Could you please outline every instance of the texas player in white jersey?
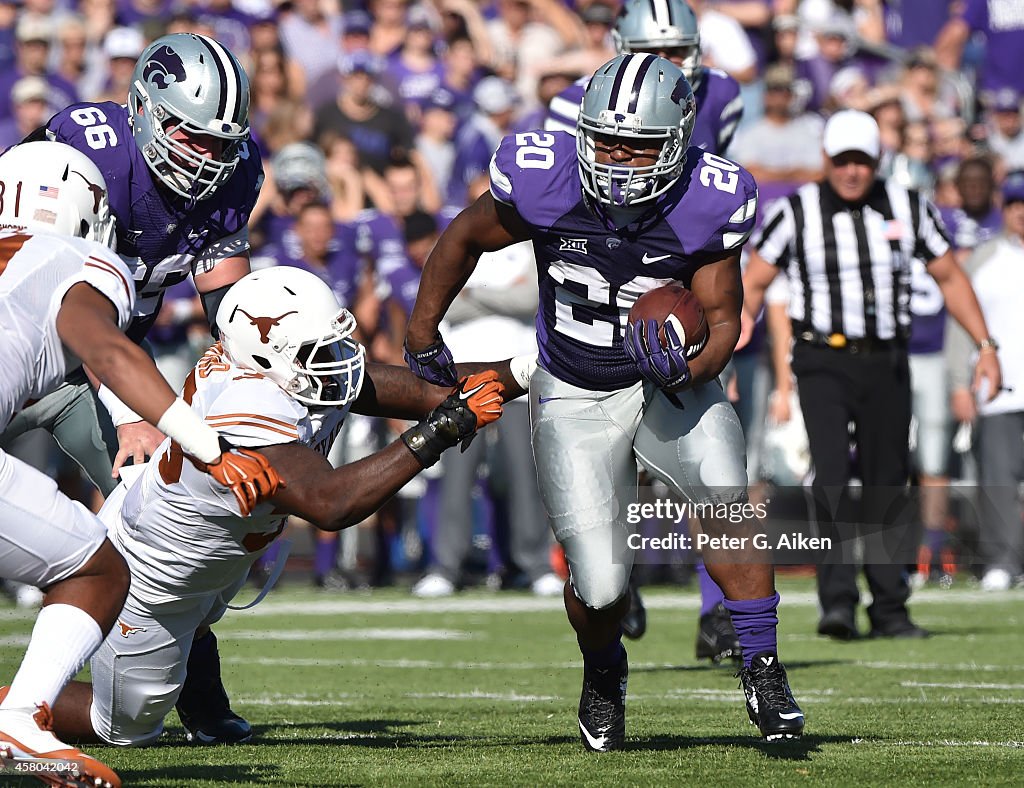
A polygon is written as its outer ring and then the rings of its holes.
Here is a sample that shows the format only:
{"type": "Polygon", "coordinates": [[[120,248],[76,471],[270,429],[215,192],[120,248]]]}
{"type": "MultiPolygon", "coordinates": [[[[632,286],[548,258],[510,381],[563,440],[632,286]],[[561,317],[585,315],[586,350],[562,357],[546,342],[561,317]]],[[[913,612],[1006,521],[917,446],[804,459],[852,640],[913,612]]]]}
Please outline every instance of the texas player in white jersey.
{"type": "Polygon", "coordinates": [[[478,428],[500,417],[503,390],[523,394],[524,375],[513,377],[507,362],[490,370],[462,379],[456,390],[432,386],[402,368],[365,364],[363,347],[351,338],[356,322],[321,279],[300,268],[276,267],[249,274],[228,290],[217,317],[221,341],[205,354],[186,381],[183,396],[194,412],[231,443],[257,450],[279,469],[288,485],[248,513],[188,464],[174,440],[165,441],[135,483],[117,487],[100,512],[112,541],[128,562],[132,577],[130,594],[114,628],[91,661],[93,684],[71,682],[54,711],[56,730],[69,737],[129,747],[154,743],[182,688],[194,632],[217,621],[245,580],[251,565],[281,531],[288,514],[297,514],[323,530],[336,531],[364,520],[426,466],[436,463],[443,451],[471,437],[478,428]],[[357,462],[333,470],[325,458],[350,408],[368,415],[423,419],[389,447],[357,462]]]}
{"type": "MultiPolygon", "coordinates": [[[[206,483],[232,497],[243,512],[275,492],[279,481],[266,459],[249,451],[222,453],[219,435],[176,397],[146,354],[122,334],[132,314],[135,292],[127,266],[112,251],[114,228],[103,177],[89,158],[67,146],[49,141],[23,145],[0,160],[0,402],[0,424],[6,425],[24,405],[54,390],[68,373],[83,364],[147,420],[175,437],[188,459],[203,468],[206,483]]],[[[100,644],[126,597],[129,581],[127,567],[106,538],[104,525],[83,506],[62,495],[51,479],[0,450],[0,576],[43,588],[46,596],[23,662],[9,687],[0,694],[0,760],[61,760],[64,768],[33,769],[57,784],[121,785],[116,774],[106,766],[53,736],[51,708],[67,683],[100,644]]]]}

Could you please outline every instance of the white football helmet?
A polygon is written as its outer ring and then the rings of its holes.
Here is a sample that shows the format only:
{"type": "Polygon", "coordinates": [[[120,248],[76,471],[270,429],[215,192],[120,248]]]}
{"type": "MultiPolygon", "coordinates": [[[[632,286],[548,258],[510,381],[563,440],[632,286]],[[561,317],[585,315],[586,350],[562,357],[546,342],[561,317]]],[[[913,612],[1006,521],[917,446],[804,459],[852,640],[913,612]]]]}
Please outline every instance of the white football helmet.
{"type": "Polygon", "coordinates": [[[582,184],[586,193],[605,206],[624,207],[652,201],[670,189],[680,177],[696,116],[696,106],[691,88],[681,70],[667,59],[650,54],[620,54],[600,67],[590,80],[583,97],[577,128],[577,153],[582,184]],[[597,162],[597,150],[599,139],[620,138],[637,147],[660,146],[659,158],[651,166],[636,166],[597,162]]]}
{"type": "Polygon", "coordinates": [[[202,200],[208,198],[231,177],[249,137],[249,82],[244,70],[233,54],[222,44],[207,37],[191,33],[176,33],[159,38],[148,46],[139,58],[132,74],[128,102],[133,135],[150,169],[163,185],[180,196],[202,200]],[[174,137],[178,133],[212,136],[222,141],[223,146],[219,158],[207,158],[174,137]]]}
{"type": "Polygon", "coordinates": [[[294,399],[313,407],[349,407],[359,394],[363,382],[365,358],[364,347],[351,337],[357,325],[350,312],[342,307],[330,287],[313,273],[295,267],[277,266],[250,273],[234,284],[226,294],[218,309],[216,321],[224,349],[234,362],[270,378],[294,399]]]}
{"type": "Polygon", "coordinates": [[[105,179],[94,163],[83,153],[65,144],[51,141],[35,141],[14,146],[0,157],[0,229],[33,233],[72,236],[96,241],[115,249],[115,219],[110,210],[105,179]]]}

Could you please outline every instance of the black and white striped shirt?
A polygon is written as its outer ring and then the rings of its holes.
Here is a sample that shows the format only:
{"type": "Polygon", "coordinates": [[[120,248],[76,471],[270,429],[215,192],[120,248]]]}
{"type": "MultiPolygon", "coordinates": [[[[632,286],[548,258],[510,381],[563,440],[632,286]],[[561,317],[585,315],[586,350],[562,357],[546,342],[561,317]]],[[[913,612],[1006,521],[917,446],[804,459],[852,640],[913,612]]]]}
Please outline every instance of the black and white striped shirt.
{"type": "Polygon", "coordinates": [[[791,291],[789,314],[796,330],[812,330],[825,334],[840,334],[852,339],[905,340],[910,329],[910,261],[916,257],[929,262],[945,253],[951,246],[936,208],[916,190],[909,190],[889,181],[877,180],[863,203],[851,204],[842,200],[827,182],[805,184],[794,195],[778,200],[770,207],[754,247],[768,263],[785,268],[791,291]]]}

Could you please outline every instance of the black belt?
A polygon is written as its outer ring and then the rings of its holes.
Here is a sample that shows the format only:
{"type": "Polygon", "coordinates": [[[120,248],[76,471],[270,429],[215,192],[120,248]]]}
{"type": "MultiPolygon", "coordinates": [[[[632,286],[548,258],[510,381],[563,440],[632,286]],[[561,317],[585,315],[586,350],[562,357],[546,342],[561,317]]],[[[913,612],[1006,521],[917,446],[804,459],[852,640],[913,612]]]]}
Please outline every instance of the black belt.
{"type": "Polygon", "coordinates": [[[904,344],[896,340],[884,340],[876,338],[850,338],[840,333],[826,334],[810,330],[794,333],[796,343],[817,347],[822,347],[841,352],[854,354],[878,352],[904,349],[904,344]]]}

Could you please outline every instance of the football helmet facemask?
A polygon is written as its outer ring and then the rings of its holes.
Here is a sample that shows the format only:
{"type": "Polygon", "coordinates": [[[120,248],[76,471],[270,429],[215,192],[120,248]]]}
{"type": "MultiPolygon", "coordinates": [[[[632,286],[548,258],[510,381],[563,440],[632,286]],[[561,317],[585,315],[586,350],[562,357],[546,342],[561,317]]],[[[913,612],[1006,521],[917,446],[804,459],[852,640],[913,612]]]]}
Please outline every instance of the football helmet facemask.
{"type": "Polygon", "coordinates": [[[218,309],[216,321],[224,349],[234,362],[270,378],[295,400],[312,407],[350,407],[360,392],[364,375],[365,354],[363,346],[352,338],[357,323],[350,312],[342,307],[330,287],[313,273],[289,266],[278,266],[251,273],[234,284],[226,294],[218,309]]]}
{"type": "Polygon", "coordinates": [[[680,176],[696,116],[696,107],[691,88],[681,70],[666,59],[649,54],[624,54],[617,56],[599,68],[590,81],[583,97],[577,129],[577,153],[581,180],[585,192],[602,205],[621,208],[652,201],[670,189],[680,176]],[[597,162],[597,140],[598,136],[621,138],[635,148],[661,147],[655,164],[644,166],[597,162]]]}
{"type": "Polygon", "coordinates": [[[700,35],[698,23],[695,13],[684,0],[625,0],[611,32],[617,51],[621,53],[647,52],[657,54],[663,52],[677,52],[681,59],[680,67],[694,90],[701,74],[700,35]]]}
{"type": "Polygon", "coordinates": [[[115,218],[110,210],[105,179],[94,163],[83,153],[65,144],[52,141],[35,141],[14,146],[0,157],[0,229],[85,238],[115,248],[115,218]]]}
{"type": "Polygon", "coordinates": [[[178,33],[161,37],[148,46],[139,58],[132,75],[128,103],[133,135],[150,169],[162,184],[179,196],[201,200],[210,197],[233,173],[249,136],[249,81],[241,65],[228,49],[216,41],[198,34],[178,33]],[[223,144],[219,154],[210,159],[181,140],[182,135],[192,138],[203,136],[216,138],[223,144]]]}

